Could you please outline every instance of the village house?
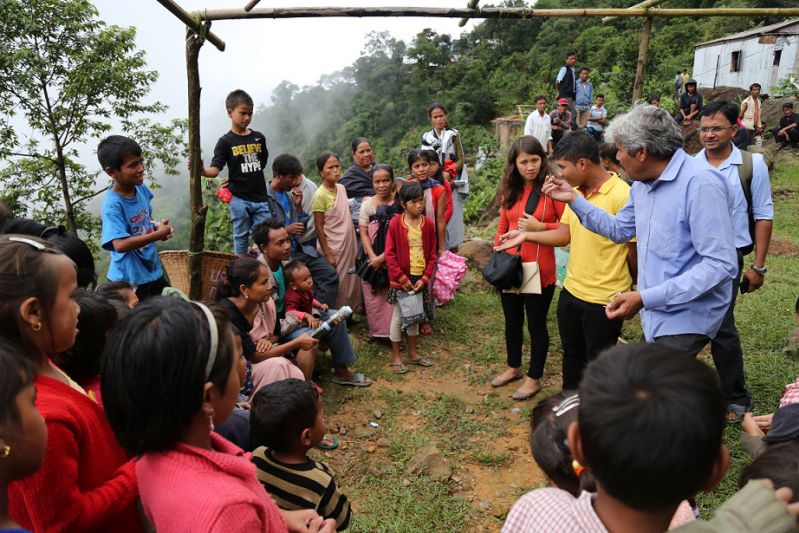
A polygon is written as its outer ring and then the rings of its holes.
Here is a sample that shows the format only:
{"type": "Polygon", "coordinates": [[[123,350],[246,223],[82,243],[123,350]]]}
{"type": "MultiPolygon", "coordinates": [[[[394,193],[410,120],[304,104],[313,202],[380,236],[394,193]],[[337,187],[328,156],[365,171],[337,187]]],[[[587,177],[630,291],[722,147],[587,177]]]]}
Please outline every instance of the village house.
{"type": "Polygon", "coordinates": [[[747,89],[754,82],[760,83],[765,94],[781,80],[788,76],[795,80],[799,77],[799,19],[793,19],[716,39],[695,45],[695,52],[692,73],[692,77],[697,80],[699,88],[723,86],[747,89]]]}

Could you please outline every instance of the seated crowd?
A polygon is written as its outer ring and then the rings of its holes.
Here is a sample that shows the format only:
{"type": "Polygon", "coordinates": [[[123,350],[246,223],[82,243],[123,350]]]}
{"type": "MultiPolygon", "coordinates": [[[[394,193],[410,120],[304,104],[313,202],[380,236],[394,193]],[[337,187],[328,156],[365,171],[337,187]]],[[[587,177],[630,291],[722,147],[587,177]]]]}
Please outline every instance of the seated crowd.
{"type": "MultiPolygon", "coordinates": [[[[273,159],[271,183],[262,176],[269,155],[262,135],[249,129],[253,101],[242,91],[233,91],[226,102],[232,130],[219,139],[211,166],[199,172],[213,179],[227,166],[235,257],[215,290],[215,302],[194,302],[168,284],[154,246],[174,233],[168,219],[154,222],[139,144],[124,136],[108,136],[97,148],[100,164],[113,181],[103,204],[102,247],[112,255],[106,282],[97,287],[93,261],[85,243],[57,228],[44,228],[0,210],[0,432],[0,531],[329,532],[350,528],[354,512],[329,467],[307,455],[314,448],[334,450],[339,442],[326,433],[320,377],[341,386],[368,387],[373,380],[354,369],[358,359],[346,326],[352,311],[366,315],[370,337],[390,340],[389,369],[403,375],[409,364],[430,368],[435,362],[419,348],[418,337],[433,332],[436,305],[447,300],[433,289],[463,237],[462,201],[469,192],[459,137],[447,124],[445,106],[435,103],[428,112],[434,128],[408,156],[408,179],[397,180],[390,165],[375,164],[368,139],[352,142],[353,167],[341,175],[340,157],[327,151],[317,158],[320,187],[306,177],[299,159],[286,153],[273,159]],[[317,355],[330,351],[330,376],[322,375],[317,355]]],[[[648,169],[675,159],[704,192],[723,189],[705,182],[707,171],[675,145],[669,154],[650,145],[632,149],[637,119],[654,121],[647,131],[668,137],[677,126],[665,111],[645,106],[607,128],[617,150],[600,149],[595,133],[562,131],[552,155],[558,176],[550,176],[547,144],[527,135],[513,144],[500,190],[502,210],[496,248],[517,248],[523,262],[541,266],[536,288],[502,292],[508,367],[490,383],[494,388],[522,379],[513,399],[526,400],[539,393],[549,343],[546,316],[556,290],[554,247],[571,244],[572,256],[557,312],[564,353],[562,394],[541,401],[533,410],[530,442],[533,457],[553,485],[524,494],[508,514],[502,531],[791,531],[799,513],[798,423],[799,381],[788,387],[775,414],[753,417],[744,383],[728,385],[724,378],[737,370],[732,363],[715,361],[719,374],[693,357],[731,318],[730,281],[736,290],[743,267],[733,245],[733,229],[723,192],[701,215],[686,214],[685,226],[719,217],[718,239],[706,245],[693,238],[695,257],[671,273],[691,286],[683,293],[659,288],[664,274],[634,260],[636,231],[643,236],[643,185],[648,169]],[[741,490],[708,521],[697,520],[696,494],[715,489],[731,464],[722,438],[725,423],[743,418],[746,446],[757,459],[740,474],[741,490]],[[615,346],[623,320],[641,310],[647,343],[615,346]],[[690,323],[691,297],[715,308],[701,330],[674,331],[673,324],[690,323]],[[528,373],[521,369],[525,312],[533,345],[528,373]],[[717,260],[715,271],[691,279],[690,272],[705,254],[717,260]],[[634,188],[605,168],[622,164],[634,188]]],[[[567,131],[572,121],[605,122],[589,110],[574,119],[565,101],[558,120],[567,131]]],[[[641,254],[658,243],[644,239],[641,254]]]]}

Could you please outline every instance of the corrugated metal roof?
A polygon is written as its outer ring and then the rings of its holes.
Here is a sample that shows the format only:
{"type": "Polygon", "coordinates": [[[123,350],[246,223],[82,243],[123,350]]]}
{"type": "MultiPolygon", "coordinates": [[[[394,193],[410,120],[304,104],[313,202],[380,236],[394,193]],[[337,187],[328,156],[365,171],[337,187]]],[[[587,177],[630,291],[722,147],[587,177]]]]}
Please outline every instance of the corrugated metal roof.
{"type": "MultiPolygon", "coordinates": [[[[799,19],[793,19],[775,24],[761,27],[720,38],[708,41],[695,45],[695,48],[727,41],[743,39],[754,36],[758,36],[767,33],[772,33],[781,28],[794,24],[799,23],[799,19]]],[[[793,34],[799,34],[799,30],[797,32],[793,34]]]]}

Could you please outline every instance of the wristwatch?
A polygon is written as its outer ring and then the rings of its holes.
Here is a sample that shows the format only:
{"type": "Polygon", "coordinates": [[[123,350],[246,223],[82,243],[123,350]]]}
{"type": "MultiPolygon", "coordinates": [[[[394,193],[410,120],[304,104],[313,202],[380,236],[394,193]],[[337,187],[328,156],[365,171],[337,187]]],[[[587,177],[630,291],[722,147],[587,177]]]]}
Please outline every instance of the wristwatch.
{"type": "Polygon", "coordinates": [[[761,267],[758,267],[753,264],[750,268],[761,276],[763,276],[764,277],[767,272],[767,268],[765,266],[761,267]]]}

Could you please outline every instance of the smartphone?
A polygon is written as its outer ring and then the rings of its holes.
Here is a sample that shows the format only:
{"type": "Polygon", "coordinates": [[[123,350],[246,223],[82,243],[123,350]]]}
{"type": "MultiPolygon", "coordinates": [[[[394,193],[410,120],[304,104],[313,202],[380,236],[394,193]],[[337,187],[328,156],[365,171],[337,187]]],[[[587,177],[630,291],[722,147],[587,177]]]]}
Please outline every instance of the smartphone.
{"type": "Polygon", "coordinates": [[[739,284],[740,292],[742,294],[747,293],[749,288],[749,280],[748,278],[744,276],[741,280],[739,284]]]}

